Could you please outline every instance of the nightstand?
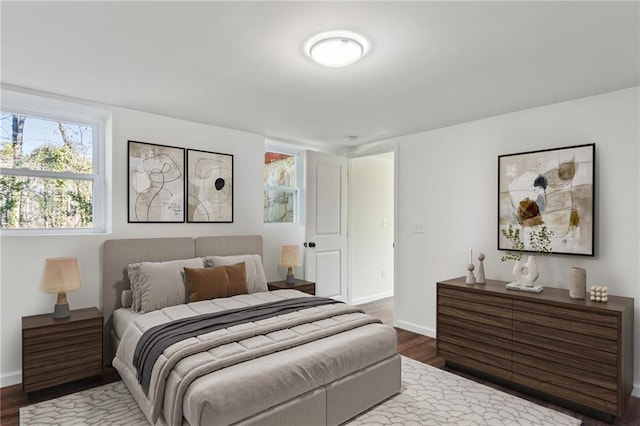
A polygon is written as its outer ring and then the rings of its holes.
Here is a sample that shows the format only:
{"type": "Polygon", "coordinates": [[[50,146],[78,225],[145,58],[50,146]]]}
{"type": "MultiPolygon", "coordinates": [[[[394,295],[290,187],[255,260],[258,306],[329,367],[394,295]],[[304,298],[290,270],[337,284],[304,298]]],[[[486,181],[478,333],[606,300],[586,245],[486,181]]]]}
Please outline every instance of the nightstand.
{"type": "Polygon", "coordinates": [[[51,314],[22,317],[22,374],[23,392],[27,393],[61,384],[102,374],[102,362],[103,322],[102,313],[96,308],[85,308],[87,309],[72,310],[68,318],[54,319],[51,314]]]}
{"type": "Polygon", "coordinates": [[[299,279],[295,279],[293,284],[288,284],[284,281],[268,282],[268,290],[270,291],[274,290],[289,289],[293,289],[298,290],[315,296],[315,284],[316,283],[299,279]]]}

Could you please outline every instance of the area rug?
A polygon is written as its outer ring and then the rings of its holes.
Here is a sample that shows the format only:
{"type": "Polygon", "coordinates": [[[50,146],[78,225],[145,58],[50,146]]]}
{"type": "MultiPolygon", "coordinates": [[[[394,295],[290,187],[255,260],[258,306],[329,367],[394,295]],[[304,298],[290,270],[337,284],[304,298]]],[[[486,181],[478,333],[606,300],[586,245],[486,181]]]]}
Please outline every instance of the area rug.
{"type": "MultiPolygon", "coordinates": [[[[348,422],[350,426],[362,425],[373,426],[378,425],[477,426],[488,425],[493,426],[532,425],[549,426],[580,425],[581,421],[577,419],[434,367],[402,357],[402,389],[400,393],[348,422]]],[[[20,424],[25,426],[48,425],[107,425],[140,426],[149,424],[123,383],[119,381],[110,384],[20,408],[20,424]]]]}

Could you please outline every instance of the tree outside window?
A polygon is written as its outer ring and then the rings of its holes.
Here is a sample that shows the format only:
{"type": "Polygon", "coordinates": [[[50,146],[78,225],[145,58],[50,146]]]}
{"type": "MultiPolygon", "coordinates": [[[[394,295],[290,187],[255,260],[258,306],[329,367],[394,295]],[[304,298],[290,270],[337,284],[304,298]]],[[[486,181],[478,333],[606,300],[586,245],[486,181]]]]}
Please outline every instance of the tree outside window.
{"type": "Polygon", "coordinates": [[[95,129],[94,125],[37,117],[10,111],[0,111],[0,227],[5,230],[22,229],[92,228],[94,224],[94,183],[96,176],[93,163],[95,129]]]}

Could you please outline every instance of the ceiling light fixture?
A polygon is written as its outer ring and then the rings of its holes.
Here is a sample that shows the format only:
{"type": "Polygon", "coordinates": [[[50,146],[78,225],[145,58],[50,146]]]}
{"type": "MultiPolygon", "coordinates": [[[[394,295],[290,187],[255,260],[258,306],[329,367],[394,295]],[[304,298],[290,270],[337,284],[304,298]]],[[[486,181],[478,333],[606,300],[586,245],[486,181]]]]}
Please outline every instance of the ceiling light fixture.
{"type": "Polygon", "coordinates": [[[352,64],[361,58],[368,52],[369,44],[366,39],[359,34],[347,31],[330,31],[318,34],[307,41],[305,45],[305,52],[311,59],[320,64],[329,67],[340,67],[352,64]]]}

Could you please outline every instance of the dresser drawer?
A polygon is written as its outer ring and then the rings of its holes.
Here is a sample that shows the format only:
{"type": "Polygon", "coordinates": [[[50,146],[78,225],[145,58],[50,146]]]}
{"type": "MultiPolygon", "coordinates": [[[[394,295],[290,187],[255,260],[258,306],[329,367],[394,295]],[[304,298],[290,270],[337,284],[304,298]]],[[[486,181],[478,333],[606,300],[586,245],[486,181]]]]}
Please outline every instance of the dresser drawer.
{"type": "Polygon", "coordinates": [[[591,359],[592,358],[600,362],[615,362],[610,360],[616,360],[619,348],[616,342],[588,335],[557,329],[553,329],[540,325],[513,320],[513,340],[531,346],[546,350],[555,350],[570,355],[576,354],[583,357],[591,359]]]}
{"type": "Polygon", "coordinates": [[[616,413],[619,407],[617,391],[590,384],[562,375],[555,374],[544,370],[518,364],[514,363],[512,381],[547,394],[562,398],[587,407],[609,413],[616,413]]]}
{"type": "Polygon", "coordinates": [[[554,305],[518,300],[513,300],[513,307],[514,311],[519,311],[536,313],[582,324],[587,324],[617,329],[619,326],[619,318],[615,315],[609,313],[603,312],[602,313],[589,311],[582,309],[570,308],[554,305]]]}
{"type": "Polygon", "coordinates": [[[465,302],[473,302],[480,305],[487,306],[494,306],[506,308],[510,310],[512,307],[512,303],[511,299],[503,297],[484,294],[477,292],[452,288],[442,285],[438,286],[438,297],[443,298],[456,299],[465,302]]]}
{"type": "Polygon", "coordinates": [[[514,310],[513,315],[514,324],[517,322],[545,327],[548,335],[552,335],[557,332],[575,333],[576,335],[604,339],[614,342],[618,340],[618,329],[610,327],[588,323],[578,321],[549,315],[544,313],[538,313],[526,311],[514,310]]]}

